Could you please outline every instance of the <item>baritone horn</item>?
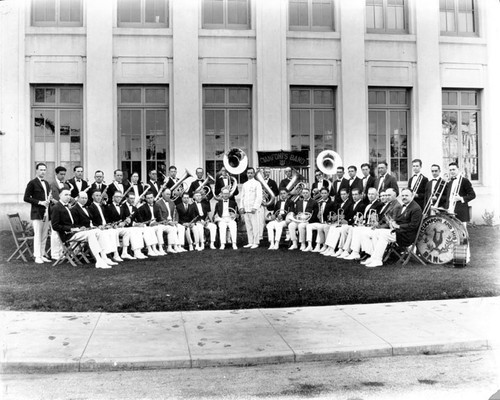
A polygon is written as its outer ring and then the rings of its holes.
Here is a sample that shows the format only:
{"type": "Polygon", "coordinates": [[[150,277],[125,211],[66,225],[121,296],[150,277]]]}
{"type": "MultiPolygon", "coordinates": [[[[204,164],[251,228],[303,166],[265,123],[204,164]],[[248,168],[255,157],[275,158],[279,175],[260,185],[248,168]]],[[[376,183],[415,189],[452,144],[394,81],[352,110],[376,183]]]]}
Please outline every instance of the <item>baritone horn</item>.
{"type": "Polygon", "coordinates": [[[263,196],[262,205],[267,207],[275,201],[275,196],[268,184],[266,183],[260,168],[256,173],[255,178],[256,180],[261,183],[263,191],[263,196]]]}
{"type": "Polygon", "coordinates": [[[303,182],[304,178],[301,174],[294,169],[292,169],[292,176],[289,183],[287,184],[286,189],[289,194],[291,201],[296,202],[300,196],[301,196],[303,188],[307,185],[303,182]]]}
{"type": "Polygon", "coordinates": [[[187,190],[187,188],[185,184],[185,180],[193,176],[186,168],[184,173],[174,185],[170,188],[171,192],[171,200],[174,201],[181,197],[182,197],[183,193],[187,190]]]}
{"type": "Polygon", "coordinates": [[[338,153],[332,150],[324,150],[318,154],[316,161],[317,166],[320,171],[326,175],[334,175],[338,167],[343,165],[342,159],[338,153]]]}

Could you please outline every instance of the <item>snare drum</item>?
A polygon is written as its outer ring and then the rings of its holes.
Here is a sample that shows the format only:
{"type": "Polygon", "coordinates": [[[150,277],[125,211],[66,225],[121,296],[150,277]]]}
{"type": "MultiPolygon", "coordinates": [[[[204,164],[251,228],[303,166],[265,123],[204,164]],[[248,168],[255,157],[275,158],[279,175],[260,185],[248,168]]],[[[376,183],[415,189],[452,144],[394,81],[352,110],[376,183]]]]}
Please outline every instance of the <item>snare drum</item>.
{"type": "Polygon", "coordinates": [[[423,259],[432,264],[444,264],[452,261],[455,263],[457,257],[457,253],[461,251],[463,247],[467,242],[468,238],[467,232],[461,221],[451,214],[441,213],[440,214],[429,216],[423,221],[417,242],[417,249],[423,259]]]}

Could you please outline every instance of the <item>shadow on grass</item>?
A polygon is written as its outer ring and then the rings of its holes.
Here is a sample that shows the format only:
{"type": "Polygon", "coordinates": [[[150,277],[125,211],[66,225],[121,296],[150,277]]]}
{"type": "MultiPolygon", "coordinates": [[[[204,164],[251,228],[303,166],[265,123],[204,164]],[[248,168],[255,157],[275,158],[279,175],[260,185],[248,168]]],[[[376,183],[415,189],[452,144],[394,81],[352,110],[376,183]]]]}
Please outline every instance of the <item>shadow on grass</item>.
{"type": "Polygon", "coordinates": [[[154,311],[207,310],[312,306],[458,298],[500,295],[498,267],[500,231],[496,228],[479,227],[470,229],[472,258],[470,266],[459,270],[450,266],[410,264],[403,268],[398,265],[390,265],[370,270],[356,262],[325,257],[318,254],[287,250],[269,251],[263,247],[255,250],[209,250],[171,255],[142,261],[128,261],[108,270],[95,269],[89,266],[74,268],[67,264],[55,267],[48,264],[40,266],[33,263],[4,262],[13,250],[12,238],[5,232],[0,232],[0,308],[10,310],[139,312],[154,311]]]}

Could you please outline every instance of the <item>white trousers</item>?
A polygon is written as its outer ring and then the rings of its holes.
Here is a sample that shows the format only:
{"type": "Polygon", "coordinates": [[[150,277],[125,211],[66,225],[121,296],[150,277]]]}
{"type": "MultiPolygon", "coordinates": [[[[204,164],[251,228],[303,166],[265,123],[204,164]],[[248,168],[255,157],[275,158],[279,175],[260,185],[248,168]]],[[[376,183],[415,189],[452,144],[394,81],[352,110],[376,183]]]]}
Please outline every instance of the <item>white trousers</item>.
{"type": "Polygon", "coordinates": [[[338,246],[336,245],[338,244],[340,248],[343,244],[340,239],[341,239],[342,230],[344,226],[344,225],[339,227],[335,226],[330,228],[327,236],[325,242],[326,245],[334,249],[338,246]]]}
{"type": "Polygon", "coordinates": [[[33,254],[35,258],[41,258],[45,253],[46,246],[46,242],[48,237],[48,232],[50,225],[48,218],[46,218],[45,221],[40,219],[32,220],[33,229],[34,231],[33,254]]]}
{"type": "Polygon", "coordinates": [[[236,244],[237,236],[237,225],[235,220],[231,220],[230,218],[222,218],[222,219],[218,221],[219,231],[220,243],[222,244],[226,244],[226,238],[227,230],[229,227],[230,233],[230,235],[232,243],[236,244]]]}
{"type": "Polygon", "coordinates": [[[354,252],[360,253],[360,252],[362,248],[362,243],[367,240],[366,238],[370,233],[370,231],[374,231],[370,228],[372,227],[358,226],[360,227],[354,227],[351,232],[352,232],[351,237],[350,249],[354,252]]]}
{"type": "Polygon", "coordinates": [[[306,239],[306,228],[308,224],[308,222],[304,222],[298,223],[294,221],[292,221],[288,226],[291,240],[293,241],[297,241],[297,230],[298,232],[298,239],[300,243],[305,243],[306,239]]]}
{"type": "Polygon", "coordinates": [[[396,241],[396,236],[395,232],[391,232],[391,229],[378,229],[374,235],[373,240],[373,245],[374,249],[371,258],[376,261],[380,261],[381,263],[385,251],[389,243],[396,241]]]}
{"type": "Polygon", "coordinates": [[[251,213],[244,213],[244,219],[247,232],[248,244],[259,244],[260,241],[259,236],[259,221],[260,215],[258,211],[255,214],[251,213]]]}
{"type": "Polygon", "coordinates": [[[158,225],[158,231],[161,230],[162,241],[161,244],[165,243],[164,242],[163,237],[163,232],[167,232],[167,241],[168,245],[177,245],[178,241],[178,238],[177,227],[172,225],[158,225]]]}
{"type": "Polygon", "coordinates": [[[142,237],[145,245],[147,246],[151,246],[159,244],[158,243],[158,239],[156,233],[156,229],[153,227],[146,226],[144,227],[135,227],[132,229],[138,229],[142,233],[142,237]]]}
{"type": "Polygon", "coordinates": [[[100,254],[103,250],[100,245],[98,240],[98,236],[101,236],[102,231],[97,229],[87,230],[88,231],[76,232],[72,237],[71,235],[71,240],[79,241],[88,242],[89,247],[93,256],[97,260],[101,259],[101,254],[100,254]]]}
{"type": "Polygon", "coordinates": [[[319,223],[312,223],[307,225],[306,230],[306,241],[308,242],[312,242],[313,232],[313,231],[317,231],[317,235],[316,242],[317,244],[321,244],[325,243],[326,237],[327,234],[331,226],[325,223],[321,223],[317,222],[319,223]]]}
{"type": "Polygon", "coordinates": [[[287,226],[287,224],[285,220],[283,220],[279,222],[275,220],[272,220],[274,221],[270,221],[267,225],[267,229],[268,237],[270,243],[279,242],[281,238],[283,229],[287,226]]]}
{"type": "Polygon", "coordinates": [[[52,229],[50,237],[50,249],[51,257],[54,259],[59,259],[61,255],[62,249],[62,243],[58,233],[52,229]]]}
{"type": "Polygon", "coordinates": [[[198,222],[192,227],[192,231],[194,236],[194,241],[196,245],[200,245],[204,244],[205,240],[205,236],[204,232],[205,228],[209,230],[210,234],[210,242],[215,242],[217,228],[215,224],[211,222],[207,223],[204,227],[202,222],[198,222]]]}

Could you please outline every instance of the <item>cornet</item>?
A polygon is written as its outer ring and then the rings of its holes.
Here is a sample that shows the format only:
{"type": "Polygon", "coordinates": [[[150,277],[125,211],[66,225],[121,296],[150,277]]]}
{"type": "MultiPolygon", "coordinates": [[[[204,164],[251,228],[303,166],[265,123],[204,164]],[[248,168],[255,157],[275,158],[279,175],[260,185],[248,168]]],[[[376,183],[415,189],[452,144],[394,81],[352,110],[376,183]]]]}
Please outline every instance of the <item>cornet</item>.
{"type": "Polygon", "coordinates": [[[368,215],[367,220],[365,224],[370,227],[375,228],[378,224],[378,214],[376,210],[374,209],[370,209],[368,215]]]}
{"type": "Polygon", "coordinates": [[[340,227],[343,225],[347,224],[347,221],[345,220],[344,209],[340,208],[339,208],[337,212],[336,225],[336,227],[340,227]]]}
{"type": "Polygon", "coordinates": [[[363,225],[364,219],[364,214],[360,212],[357,212],[353,219],[353,222],[354,226],[359,226],[363,225]]]}

